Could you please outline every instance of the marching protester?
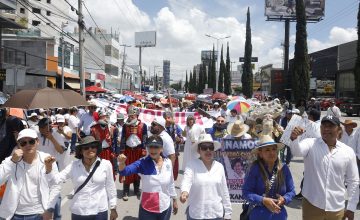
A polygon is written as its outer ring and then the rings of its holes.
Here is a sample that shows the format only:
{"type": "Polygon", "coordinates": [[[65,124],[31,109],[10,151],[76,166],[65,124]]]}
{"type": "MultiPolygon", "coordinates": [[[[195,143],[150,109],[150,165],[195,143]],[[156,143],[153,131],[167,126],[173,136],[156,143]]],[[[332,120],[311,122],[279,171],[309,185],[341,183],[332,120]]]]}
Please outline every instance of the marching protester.
{"type": "Polygon", "coordinates": [[[213,139],[213,140],[220,141],[221,141],[221,139],[225,137],[228,133],[226,128],[227,128],[228,123],[226,123],[225,118],[224,116],[218,116],[216,119],[216,121],[213,126],[213,127],[208,130],[207,133],[211,135],[213,139]]]}
{"type": "Polygon", "coordinates": [[[176,159],[175,152],[175,147],[174,142],[170,135],[169,135],[165,129],[166,125],[166,122],[164,118],[162,117],[156,117],[151,124],[150,131],[153,135],[157,135],[161,137],[163,142],[163,155],[171,160],[172,164],[173,167],[176,159]]]}
{"type": "MultiPolygon", "coordinates": [[[[146,151],[144,147],[144,143],[146,143],[147,135],[148,130],[146,124],[142,122],[138,119],[139,113],[139,109],[135,107],[130,107],[128,110],[128,118],[123,128],[121,143],[121,152],[128,158],[126,161],[126,166],[138,160],[142,157],[146,155],[146,151]]],[[[134,192],[137,197],[140,197],[141,194],[140,189],[140,178],[137,174],[133,174],[125,177],[119,176],[119,180],[123,183],[123,195],[122,199],[125,201],[128,201],[128,199],[130,188],[130,184],[133,183],[134,185],[134,192]]]]}
{"type": "Polygon", "coordinates": [[[68,125],[72,132],[71,141],[71,147],[70,145],[71,152],[72,154],[75,150],[75,146],[78,139],[79,137],[80,139],[79,129],[79,125],[80,121],[78,117],[77,116],[78,112],[78,108],[76,107],[71,107],[69,111],[70,115],[68,121],[68,125]]]}
{"type": "Polygon", "coordinates": [[[125,122],[125,118],[123,114],[122,113],[118,113],[120,114],[117,114],[117,119],[116,123],[112,125],[111,130],[112,145],[113,151],[114,152],[118,155],[120,152],[120,146],[122,135],[123,125],[124,127],[125,122]]]}
{"type": "Polygon", "coordinates": [[[250,203],[246,210],[250,220],[266,219],[271,220],[282,220],[287,219],[287,213],[284,205],[289,204],[295,195],[295,189],[291,173],[288,167],[283,165],[282,164],[278,157],[279,150],[285,146],[280,143],[276,143],[271,136],[264,135],[261,136],[257,146],[252,152],[256,154],[257,158],[253,163],[248,174],[246,175],[244,184],[242,189],[244,198],[250,203]]]}
{"type": "Polygon", "coordinates": [[[346,219],[353,220],[356,208],[359,201],[359,176],[356,161],[356,156],[353,150],[348,146],[337,140],[340,124],[340,119],[332,115],[328,115],[322,118],[320,127],[321,137],[317,138],[308,138],[299,142],[298,137],[305,131],[300,127],[295,127],[291,134],[292,145],[290,146],[295,156],[299,156],[304,157],[305,172],[304,175],[304,182],[302,192],[303,197],[302,210],[304,220],[311,219],[330,219],[339,220],[346,219]],[[347,194],[348,202],[345,208],[345,191],[347,194]]]}
{"type": "Polygon", "coordinates": [[[183,130],[181,128],[178,124],[176,124],[174,120],[173,113],[169,111],[165,111],[163,114],[163,116],[166,121],[165,125],[167,133],[169,134],[175,144],[175,156],[176,154],[175,162],[173,166],[173,170],[174,180],[176,181],[178,176],[179,166],[179,151],[180,145],[184,143],[184,139],[182,135],[183,130]]]}
{"type": "Polygon", "coordinates": [[[331,100],[330,103],[330,107],[328,107],[327,111],[327,115],[331,115],[336,117],[340,119],[341,117],[341,112],[339,108],[335,105],[335,100],[331,100]]]}
{"type": "MultiPolygon", "coordinates": [[[[92,102],[89,102],[88,111],[89,112],[83,113],[81,115],[79,124],[79,128],[84,135],[90,135],[91,130],[91,126],[95,123],[96,120],[95,119],[96,104],[92,102]]],[[[79,112],[80,114],[80,111],[79,112]]]]}
{"type": "Polygon", "coordinates": [[[344,127],[344,130],[341,138],[340,141],[353,149],[358,159],[359,157],[360,159],[360,145],[358,137],[359,136],[357,127],[357,123],[351,120],[347,119],[345,121],[341,123],[344,127]]]}
{"type": "Polygon", "coordinates": [[[183,204],[188,200],[187,218],[188,220],[197,219],[231,219],[232,209],[223,165],[220,163],[214,160],[214,153],[221,148],[221,144],[218,142],[213,140],[209,134],[201,134],[196,142],[192,146],[200,157],[194,159],[187,164],[181,186],[181,193],[180,200],[183,204]]]}
{"type": "Polygon", "coordinates": [[[230,109],[230,113],[231,114],[227,115],[226,120],[228,123],[233,123],[237,120],[243,120],[240,114],[239,116],[238,113],[236,109],[232,109],[231,111],[230,109]]]}
{"type": "Polygon", "coordinates": [[[212,108],[213,113],[212,116],[216,117],[221,116],[221,110],[219,102],[215,102],[213,105],[213,110],[212,108]]]}
{"type": "Polygon", "coordinates": [[[308,104],[308,111],[314,110],[321,111],[320,106],[320,102],[316,101],[316,100],[313,96],[310,100],[310,102],[308,104]]]}
{"type": "Polygon", "coordinates": [[[28,117],[28,121],[27,122],[29,126],[29,128],[33,128],[32,127],[37,125],[39,121],[39,118],[37,113],[35,112],[34,112],[28,117]]]}
{"type": "Polygon", "coordinates": [[[190,161],[196,158],[197,153],[195,152],[197,151],[192,148],[192,146],[198,139],[200,135],[205,133],[205,129],[197,124],[195,124],[195,120],[194,116],[191,115],[187,117],[186,122],[186,126],[183,132],[183,137],[184,135],[186,139],[184,149],[183,159],[182,166],[182,170],[185,171],[186,164],[190,161]]]}
{"type": "MultiPolygon", "coordinates": [[[[20,131],[17,138],[17,148],[13,151],[12,156],[7,157],[0,165],[0,185],[7,181],[6,189],[0,207],[0,219],[13,220],[18,220],[29,219],[38,220],[61,219],[56,217],[53,218],[54,208],[58,200],[58,196],[61,189],[59,185],[47,181],[44,161],[48,154],[38,151],[39,142],[37,132],[31,129],[25,129],[20,131]]],[[[54,173],[58,172],[55,162],[51,167],[54,173]]]]}
{"type": "Polygon", "coordinates": [[[250,139],[252,138],[250,134],[246,133],[249,131],[249,126],[244,123],[243,121],[238,120],[233,123],[230,123],[227,127],[227,131],[228,135],[225,136],[226,139],[230,139],[232,138],[237,140],[246,139],[250,139]]]}
{"type": "Polygon", "coordinates": [[[48,181],[58,184],[71,178],[75,192],[71,201],[70,209],[72,220],[81,220],[85,219],[90,220],[104,220],[108,219],[108,211],[110,208],[110,220],[115,220],[118,216],[116,209],[116,204],[117,200],[115,183],[113,179],[113,172],[111,163],[98,157],[102,149],[101,143],[92,136],[85,136],[76,147],[75,157],[78,159],[69,164],[64,170],[59,173],[54,172],[52,168],[55,161],[55,157],[51,156],[46,157],[45,164],[48,181]]]}
{"type": "Polygon", "coordinates": [[[119,155],[118,159],[119,163],[119,169],[120,175],[125,176],[136,174],[141,175],[142,188],[142,192],[138,218],[140,220],[169,220],[173,211],[174,216],[178,212],[177,197],[173,175],[172,162],[169,158],[165,157],[163,153],[164,148],[163,139],[158,135],[154,134],[147,139],[146,147],[149,155],[126,166],[127,157],[123,154],[119,155]],[[170,205],[172,200],[172,206],[170,205]]]}

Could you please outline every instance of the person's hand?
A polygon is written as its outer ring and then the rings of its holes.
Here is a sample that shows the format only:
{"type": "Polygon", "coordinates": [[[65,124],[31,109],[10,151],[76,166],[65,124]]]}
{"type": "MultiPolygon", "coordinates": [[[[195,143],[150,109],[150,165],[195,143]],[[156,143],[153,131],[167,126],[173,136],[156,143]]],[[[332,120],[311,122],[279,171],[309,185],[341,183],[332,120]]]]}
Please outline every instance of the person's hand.
{"type": "Polygon", "coordinates": [[[180,201],[181,203],[185,203],[187,200],[189,195],[188,192],[182,192],[180,197],[180,201]]]}
{"type": "Polygon", "coordinates": [[[277,204],[278,201],[274,199],[270,198],[264,197],[262,202],[265,207],[269,210],[274,213],[279,214],[281,209],[277,204]]]}
{"type": "Polygon", "coordinates": [[[117,159],[119,160],[117,161],[121,164],[124,164],[127,159],[127,158],[124,154],[120,154],[117,159]]]}
{"type": "Polygon", "coordinates": [[[54,138],[53,137],[52,132],[48,131],[44,133],[44,136],[48,139],[50,140],[54,138]]]}
{"type": "Polygon", "coordinates": [[[342,219],[344,220],[348,219],[346,220],[354,220],[354,212],[349,210],[346,210],[342,219]]]}
{"type": "Polygon", "coordinates": [[[285,204],[285,200],[284,197],[278,194],[277,195],[278,199],[276,200],[278,200],[277,205],[280,207],[284,205],[285,204]]]}
{"type": "Polygon", "coordinates": [[[176,215],[178,211],[178,206],[177,201],[175,198],[173,201],[173,214],[176,215]]]}
{"type": "Polygon", "coordinates": [[[297,139],[297,137],[301,135],[306,131],[302,128],[297,126],[298,127],[295,127],[291,133],[290,139],[293,141],[296,139],[297,139]]]}
{"type": "Polygon", "coordinates": [[[176,136],[175,139],[175,140],[177,144],[181,144],[182,140],[180,137],[176,136]]]}
{"type": "Polygon", "coordinates": [[[53,219],[53,213],[46,211],[42,214],[42,219],[45,220],[49,220],[53,219]]]}
{"type": "Polygon", "coordinates": [[[15,163],[19,162],[23,156],[23,150],[21,149],[16,149],[13,153],[11,160],[15,163]]]}
{"type": "Polygon", "coordinates": [[[118,218],[118,215],[116,209],[111,209],[110,216],[110,220],[114,220],[118,218]]]}
{"type": "Polygon", "coordinates": [[[49,157],[46,157],[44,161],[46,170],[46,173],[50,173],[52,170],[52,164],[56,161],[55,157],[51,156],[47,156],[49,157]]]}

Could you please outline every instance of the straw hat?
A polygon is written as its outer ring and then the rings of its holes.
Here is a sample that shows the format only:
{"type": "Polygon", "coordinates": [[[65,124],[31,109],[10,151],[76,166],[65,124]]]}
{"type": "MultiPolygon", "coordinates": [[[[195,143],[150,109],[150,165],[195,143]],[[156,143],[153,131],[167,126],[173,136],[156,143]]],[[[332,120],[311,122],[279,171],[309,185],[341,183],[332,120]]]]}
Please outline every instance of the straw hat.
{"type": "Polygon", "coordinates": [[[243,123],[245,122],[238,120],[237,119],[234,123],[230,123],[227,128],[227,132],[233,136],[234,137],[240,137],[249,131],[249,126],[243,123]]]}
{"type": "Polygon", "coordinates": [[[276,145],[278,150],[282,149],[285,145],[284,144],[275,142],[271,136],[269,135],[261,135],[256,147],[252,150],[253,153],[257,153],[258,151],[258,149],[268,146],[276,145]]]}
{"type": "Polygon", "coordinates": [[[340,123],[344,126],[353,126],[351,127],[355,128],[357,127],[357,123],[349,119],[347,119],[343,122],[340,123]]]}
{"type": "Polygon", "coordinates": [[[200,134],[200,135],[197,142],[195,142],[192,146],[196,152],[198,148],[199,143],[200,144],[203,143],[207,143],[209,142],[214,144],[214,151],[220,150],[221,146],[220,142],[216,141],[213,141],[213,140],[210,134],[200,134]]]}

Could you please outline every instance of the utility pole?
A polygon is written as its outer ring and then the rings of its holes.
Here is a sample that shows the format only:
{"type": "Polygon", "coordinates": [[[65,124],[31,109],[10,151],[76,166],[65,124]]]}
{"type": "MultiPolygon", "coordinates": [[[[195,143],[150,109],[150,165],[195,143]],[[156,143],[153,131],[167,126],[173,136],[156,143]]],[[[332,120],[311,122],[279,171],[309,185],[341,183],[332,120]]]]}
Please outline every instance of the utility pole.
{"type": "Polygon", "coordinates": [[[61,39],[60,37],[61,43],[62,55],[61,60],[62,58],[61,65],[62,63],[61,68],[61,81],[62,83],[61,87],[63,91],[64,87],[64,72],[65,50],[66,45],[64,40],[63,31],[64,27],[66,27],[68,23],[69,22],[63,22],[61,26],[61,31],[62,29],[61,35],[61,39]]]}
{"type": "Polygon", "coordinates": [[[140,80],[139,91],[141,94],[142,79],[142,71],[141,60],[141,56],[142,48],[140,45],[139,50],[139,68],[140,80]]]}
{"type": "Polygon", "coordinates": [[[153,80],[153,87],[155,91],[155,74],[156,68],[160,67],[161,66],[154,65],[154,72],[152,82],[153,80]]]}
{"type": "Polygon", "coordinates": [[[126,53],[126,47],[131,47],[130,45],[122,44],[123,45],[119,45],[123,47],[123,59],[122,66],[120,84],[120,94],[122,94],[123,90],[123,86],[124,70],[125,65],[126,53]]]}
{"type": "Polygon", "coordinates": [[[84,25],[82,11],[82,0],[78,0],[78,16],[79,34],[79,68],[80,86],[80,94],[85,97],[86,97],[85,88],[85,79],[83,67],[83,51],[84,47],[83,34],[84,25]]]}

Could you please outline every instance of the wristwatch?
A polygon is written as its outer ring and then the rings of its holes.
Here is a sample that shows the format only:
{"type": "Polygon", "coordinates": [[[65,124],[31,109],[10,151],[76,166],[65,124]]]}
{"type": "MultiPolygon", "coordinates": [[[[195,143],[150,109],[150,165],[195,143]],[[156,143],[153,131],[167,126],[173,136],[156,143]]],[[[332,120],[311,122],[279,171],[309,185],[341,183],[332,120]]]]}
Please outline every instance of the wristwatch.
{"type": "Polygon", "coordinates": [[[54,213],[54,208],[49,208],[45,211],[52,213],[54,213]]]}

